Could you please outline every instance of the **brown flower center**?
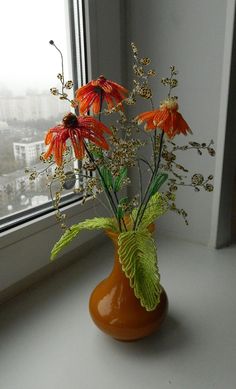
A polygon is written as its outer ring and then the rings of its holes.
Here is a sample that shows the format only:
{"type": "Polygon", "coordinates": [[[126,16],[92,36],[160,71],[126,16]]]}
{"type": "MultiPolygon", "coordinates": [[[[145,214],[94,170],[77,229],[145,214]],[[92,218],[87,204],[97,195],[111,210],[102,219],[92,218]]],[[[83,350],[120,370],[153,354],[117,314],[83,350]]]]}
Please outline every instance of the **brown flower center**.
{"type": "Polygon", "coordinates": [[[78,120],[76,115],[72,113],[69,113],[65,115],[62,121],[64,126],[68,128],[76,128],[78,125],[78,120]]]}
{"type": "Polygon", "coordinates": [[[99,86],[95,86],[94,88],[94,92],[97,94],[102,94],[103,92],[102,88],[99,86]]]}

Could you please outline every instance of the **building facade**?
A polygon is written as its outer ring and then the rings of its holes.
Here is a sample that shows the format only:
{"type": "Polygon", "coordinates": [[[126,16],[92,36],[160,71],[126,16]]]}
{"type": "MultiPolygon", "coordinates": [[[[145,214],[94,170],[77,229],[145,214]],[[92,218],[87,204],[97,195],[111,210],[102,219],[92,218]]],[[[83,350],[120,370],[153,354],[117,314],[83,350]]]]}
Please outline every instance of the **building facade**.
{"type": "Polygon", "coordinates": [[[45,151],[45,146],[44,141],[33,141],[29,138],[25,138],[20,142],[14,142],[13,144],[13,148],[14,156],[16,161],[21,161],[25,163],[25,166],[30,166],[30,165],[38,160],[42,152],[45,151]]]}

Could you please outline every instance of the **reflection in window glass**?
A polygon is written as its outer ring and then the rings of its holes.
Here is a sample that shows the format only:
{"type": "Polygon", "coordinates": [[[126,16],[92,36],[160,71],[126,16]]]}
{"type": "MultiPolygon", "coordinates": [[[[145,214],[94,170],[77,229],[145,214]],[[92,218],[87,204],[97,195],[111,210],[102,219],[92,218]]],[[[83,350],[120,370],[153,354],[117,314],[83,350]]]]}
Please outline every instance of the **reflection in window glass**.
{"type": "Polygon", "coordinates": [[[1,15],[0,31],[1,41],[1,52],[5,54],[1,58],[0,89],[0,134],[1,138],[0,147],[0,218],[30,208],[34,207],[46,202],[50,199],[44,177],[31,182],[25,174],[25,167],[35,167],[39,169],[39,156],[44,150],[44,136],[48,128],[55,125],[70,108],[67,103],[51,95],[49,91],[51,87],[59,87],[59,81],[56,76],[61,70],[60,58],[57,51],[48,43],[52,38],[64,53],[64,61],[65,75],[69,78],[67,62],[67,50],[64,0],[44,0],[38,1],[20,0],[2,1],[0,5],[1,15]]]}

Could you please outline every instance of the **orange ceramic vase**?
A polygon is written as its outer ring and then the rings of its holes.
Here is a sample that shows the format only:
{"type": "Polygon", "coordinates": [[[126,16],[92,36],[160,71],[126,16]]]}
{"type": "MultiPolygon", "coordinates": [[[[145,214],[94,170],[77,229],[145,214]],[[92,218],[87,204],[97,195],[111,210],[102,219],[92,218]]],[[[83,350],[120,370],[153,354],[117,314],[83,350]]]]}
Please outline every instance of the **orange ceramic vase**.
{"type": "Polygon", "coordinates": [[[119,340],[126,341],[131,341],[139,339],[149,335],[159,329],[167,314],[168,306],[168,301],[166,293],[163,288],[160,299],[160,302],[154,311],[148,311],[140,305],[140,301],[135,296],[132,288],[130,287],[129,280],[125,275],[121,268],[118,252],[118,234],[109,231],[107,234],[113,241],[115,248],[115,260],[113,269],[110,275],[97,286],[92,293],[90,299],[89,306],[91,317],[98,328],[107,334],[119,340]]]}

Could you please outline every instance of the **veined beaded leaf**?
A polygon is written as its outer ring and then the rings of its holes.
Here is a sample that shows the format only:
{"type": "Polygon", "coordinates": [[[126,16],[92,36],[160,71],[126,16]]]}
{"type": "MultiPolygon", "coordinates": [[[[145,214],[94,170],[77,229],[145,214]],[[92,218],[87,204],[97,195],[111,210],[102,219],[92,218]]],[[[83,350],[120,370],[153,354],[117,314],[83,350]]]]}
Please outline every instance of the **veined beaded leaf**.
{"type": "Polygon", "coordinates": [[[152,223],[159,217],[165,213],[167,212],[169,206],[168,205],[167,199],[162,194],[157,192],[157,193],[152,196],[149,201],[146,209],[142,218],[141,222],[138,229],[142,230],[146,228],[152,223]]]}
{"type": "MultiPolygon", "coordinates": [[[[137,230],[139,231],[144,230],[159,217],[163,215],[168,209],[169,208],[167,199],[164,195],[158,192],[156,192],[150,199],[148,203],[145,211],[142,218],[137,230]]],[[[138,210],[139,209],[135,208],[132,213],[133,218],[136,219],[138,210]]]]}
{"type": "Polygon", "coordinates": [[[103,217],[99,218],[88,219],[84,221],[77,224],[73,225],[64,233],[60,239],[54,246],[51,252],[51,260],[54,260],[58,253],[66,246],[83,230],[88,229],[86,230],[101,229],[108,229],[113,231],[117,231],[117,226],[115,221],[111,218],[101,218],[103,217]]]}
{"type": "Polygon", "coordinates": [[[120,262],[123,270],[126,276],[130,281],[130,285],[134,290],[135,296],[139,299],[142,306],[148,311],[154,310],[160,302],[160,297],[161,291],[159,269],[158,271],[156,248],[155,243],[150,233],[147,231],[131,231],[120,233],[118,241],[118,249],[120,262]]]}

